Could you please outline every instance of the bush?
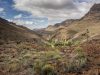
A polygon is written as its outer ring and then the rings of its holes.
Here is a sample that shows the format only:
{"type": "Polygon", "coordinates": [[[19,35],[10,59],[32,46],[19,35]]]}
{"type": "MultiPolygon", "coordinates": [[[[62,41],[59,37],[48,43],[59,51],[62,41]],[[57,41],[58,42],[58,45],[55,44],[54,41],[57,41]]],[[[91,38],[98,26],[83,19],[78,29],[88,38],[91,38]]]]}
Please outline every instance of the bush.
{"type": "Polygon", "coordinates": [[[44,64],[45,63],[40,60],[40,59],[36,59],[34,62],[33,67],[34,73],[37,74],[38,73],[40,75],[42,70],[42,68],[44,64]]]}
{"type": "Polygon", "coordinates": [[[16,72],[20,69],[21,65],[19,60],[17,59],[13,59],[8,63],[8,67],[7,67],[9,72],[16,72]]]}
{"type": "Polygon", "coordinates": [[[80,47],[76,47],[75,50],[75,52],[79,58],[84,57],[85,57],[84,52],[83,54],[83,49],[80,47]]]}
{"type": "Polygon", "coordinates": [[[56,75],[56,73],[54,71],[54,67],[49,64],[45,64],[47,65],[43,66],[42,70],[41,75],[56,75]]]}
{"type": "Polygon", "coordinates": [[[81,47],[77,47],[75,50],[75,52],[74,52],[72,57],[71,57],[69,61],[69,58],[66,62],[66,66],[65,64],[66,68],[66,71],[69,72],[79,72],[77,71],[81,70],[81,68],[85,66],[87,62],[87,59],[84,54],[81,47]]]}
{"type": "Polygon", "coordinates": [[[77,47],[75,50],[77,55],[75,58],[75,62],[77,62],[75,64],[78,69],[81,68],[86,65],[87,61],[87,59],[83,52],[83,49],[81,47],[77,47]]]}
{"type": "Polygon", "coordinates": [[[45,58],[48,59],[60,59],[61,57],[60,52],[58,51],[49,51],[45,52],[45,58]]]}
{"type": "Polygon", "coordinates": [[[76,66],[79,68],[81,68],[86,65],[87,61],[87,59],[82,50],[82,48],[77,48],[76,51],[77,51],[76,62],[76,66]]]}
{"type": "Polygon", "coordinates": [[[38,72],[39,75],[43,74],[41,75],[55,75],[53,70],[54,70],[53,66],[49,65],[50,64],[54,64],[54,62],[55,62],[60,59],[61,59],[61,56],[59,51],[45,51],[43,52],[39,52],[35,53],[34,57],[36,58],[33,65],[35,73],[36,75],[38,72]]]}
{"type": "Polygon", "coordinates": [[[67,41],[66,44],[67,46],[71,47],[73,44],[73,42],[71,41],[67,41]]]}
{"type": "Polygon", "coordinates": [[[79,41],[74,41],[74,45],[77,46],[78,46],[82,43],[79,41]]]}

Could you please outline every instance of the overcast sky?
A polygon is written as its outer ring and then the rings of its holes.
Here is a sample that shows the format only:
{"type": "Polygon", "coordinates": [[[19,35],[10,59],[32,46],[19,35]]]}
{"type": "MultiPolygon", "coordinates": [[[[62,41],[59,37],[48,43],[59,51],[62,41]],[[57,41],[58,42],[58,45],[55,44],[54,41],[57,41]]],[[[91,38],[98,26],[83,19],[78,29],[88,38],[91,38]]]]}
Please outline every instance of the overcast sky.
{"type": "Polygon", "coordinates": [[[76,19],[80,18],[86,14],[94,3],[100,3],[100,0],[0,0],[0,17],[7,19],[10,21],[12,21],[18,24],[19,25],[23,25],[31,29],[38,28],[43,28],[49,26],[47,25],[52,25],[56,23],[58,23],[67,19],[76,19]]]}

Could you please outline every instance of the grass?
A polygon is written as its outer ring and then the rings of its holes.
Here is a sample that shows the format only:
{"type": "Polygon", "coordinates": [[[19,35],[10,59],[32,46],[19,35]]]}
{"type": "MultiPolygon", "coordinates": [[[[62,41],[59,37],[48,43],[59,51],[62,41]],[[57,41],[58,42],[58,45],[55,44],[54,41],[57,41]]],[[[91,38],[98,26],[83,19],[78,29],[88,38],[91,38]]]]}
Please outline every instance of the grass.
{"type": "Polygon", "coordinates": [[[18,71],[20,68],[21,67],[20,60],[16,59],[12,59],[12,60],[8,62],[8,67],[7,67],[9,72],[18,72],[18,71]]]}
{"type": "Polygon", "coordinates": [[[55,72],[54,68],[55,67],[49,64],[48,64],[44,66],[43,66],[42,70],[41,75],[57,75],[55,72]]]}
{"type": "MultiPolygon", "coordinates": [[[[7,49],[11,47],[8,46],[14,46],[14,48],[16,48],[15,52],[16,51],[18,52],[16,52],[17,54],[13,57],[10,57],[11,56],[12,56],[12,52],[11,50],[7,50],[10,51],[11,51],[11,52],[9,52],[6,56],[4,55],[0,55],[0,56],[4,58],[2,58],[2,62],[6,64],[7,70],[9,73],[13,73],[22,71],[27,70],[28,73],[36,75],[38,74],[39,75],[56,75],[67,72],[74,72],[74,71],[78,72],[78,70],[79,70],[86,64],[87,60],[83,52],[82,48],[78,47],[72,48],[72,53],[69,53],[68,57],[67,55],[66,57],[67,51],[65,54],[65,52],[63,53],[61,49],[62,48],[63,50],[63,47],[73,47],[74,43],[70,41],[63,41],[65,42],[61,42],[59,43],[64,43],[63,45],[58,48],[55,45],[55,48],[50,47],[52,46],[47,46],[47,47],[45,46],[44,48],[39,47],[37,51],[37,49],[33,49],[33,48],[30,44],[24,43],[17,44],[13,45],[6,46],[9,47],[5,49],[7,49]],[[9,60],[6,60],[7,56],[9,56],[9,58],[9,60]],[[46,49],[44,50],[40,50],[43,49],[41,48],[46,49]],[[70,56],[72,55],[73,57],[70,56]],[[66,42],[66,46],[65,44],[66,42]],[[16,47],[15,46],[16,45],[16,47]]],[[[12,49],[12,47],[11,48],[12,49]]]]}

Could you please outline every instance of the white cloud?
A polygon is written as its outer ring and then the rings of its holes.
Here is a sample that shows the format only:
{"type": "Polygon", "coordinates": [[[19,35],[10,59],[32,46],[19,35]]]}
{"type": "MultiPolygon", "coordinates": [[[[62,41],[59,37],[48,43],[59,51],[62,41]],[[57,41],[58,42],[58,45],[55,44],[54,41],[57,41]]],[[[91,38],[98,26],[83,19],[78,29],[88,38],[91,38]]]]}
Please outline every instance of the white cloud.
{"type": "Polygon", "coordinates": [[[4,17],[6,14],[5,9],[1,7],[0,8],[0,13],[1,17],[4,17]]]}
{"type": "Polygon", "coordinates": [[[100,0],[94,0],[97,2],[95,3],[100,3],[100,0]]]}
{"type": "Polygon", "coordinates": [[[29,28],[30,29],[39,28],[43,28],[48,26],[46,22],[46,19],[34,18],[30,18],[30,15],[28,19],[28,16],[26,20],[26,16],[25,18],[23,17],[24,18],[12,19],[7,19],[8,21],[18,24],[16,25],[21,25],[29,28]]]}
{"type": "MultiPolygon", "coordinates": [[[[48,24],[52,24],[68,19],[75,19],[80,18],[86,14],[89,10],[95,1],[95,3],[100,3],[100,0],[12,0],[14,1],[14,5],[13,5],[15,9],[22,11],[25,11],[30,13],[34,16],[42,18],[48,18],[48,24]]],[[[16,18],[20,18],[23,16],[20,14],[16,16],[14,17],[16,18]]],[[[24,22],[19,22],[23,24],[24,24],[24,22]]],[[[28,24],[29,22],[25,23],[28,24]]],[[[32,22],[30,22],[31,23],[32,25],[32,22]]]]}
{"type": "Polygon", "coordinates": [[[18,19],[14,20],[15,19],[11,20],[13,19],[8,19],[8,21],[15,23],[18,25],[22,25],[27,27],[31,29],[34,29],[34,25],[33,21],[26,21],[18,19]]]}
{"type": "Polygon", "coordinates": [[[4,10],[5,9],[0,7],[0,12],[3,12],[4,10]]]}
{"type": "Polygon", "coordinates": [[[19,15],[14,16],[14,19],[18,19],[22,17],[22,14],[17,14],[19,15]]]}
{"type": "Polygon", "coordinates": [[[74,18],[72,17],[78,18],[82,16],[84,15],[80,13],[84,11],[85,14],[87,11],[85,13],[85,10],[89,10],[89,8],[88,4],[83,3],[85,2],[80,3],[77,3],[76,5],[75,1],[76,0],[30,0],[32,1],[28,0],[14,0],[15,5],[14,6],[15,8],[22,11],[26,11],[32,14],[33,16],[46,17],[49,19],[59,19],[57,18],[62,19],[60,18],[64,19],[67,18],[65,19],[70,18],[74,18]],[[77,17],[77,14],[79,14],[80,16],[77,17]],[[83,10],[81,11],[81,7],[83,10]],[[78,7],[77,4],[79,5],[78,7]]]}
{"type": "Polygon", "coordinates": [[[12,21],[18,25],[32,25],[34,23],[32,21],[28,21],[20,20],[14,20],[12,21]]]}

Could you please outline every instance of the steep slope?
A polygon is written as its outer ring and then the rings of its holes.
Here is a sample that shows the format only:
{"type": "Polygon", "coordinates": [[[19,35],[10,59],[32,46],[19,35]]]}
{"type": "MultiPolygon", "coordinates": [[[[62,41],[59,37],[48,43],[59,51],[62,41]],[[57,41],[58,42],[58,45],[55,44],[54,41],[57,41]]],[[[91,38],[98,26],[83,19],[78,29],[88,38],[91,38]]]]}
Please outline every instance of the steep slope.
{"type": "Polygon", "coordinates": [[[9,22],[7,20],[0,18],[0,40],[2,40],[6,42],[9,41],[17,41],[15,42],[20,41],[28,41],[36,43],[42,43],[44,40],[41,38],[42,37],[33,31],[25,27],[16,25],[15,23],[9,22]]]}
{"type": "Polygon", "coordinates": [[[100,4],[94,4],[90,10],[85,16],[80,19],[72,20],[67,20],[61,23],[57,24],[53,26],[50,26],[45,29],[44,28],[44,32],[48,32],[49,30],[49,35],[48,33],[45,37],[44,33],[42,36],[46,38],[47,36],[47,39],[52,39],[56,40],[54,39],[60,40],[75,39],[82,39],[82,40],[87,38],[85,37],[83,37],[82,34],[85,34],[88,28],[89,32],[90,37],[91,37],[95,36],[100,35],[100,4]]]}
{"type": "Polygon", "coordinates": [[[78,21],[72,23],[70,27],[67,28],[73,30],[74,30],[78,32],[78,33],[74,35],[74,38],[78,38],[76,39],[82,38],[83,40],[84,37],[80,35],[87,33],[86,32],[87,28],[89,30],[89,34],[90,38],[93,38],[95,36],[100,35],[100,4],[97,4],[93,5],[93,6],[90,10],[83,18],[78,21]]]}

